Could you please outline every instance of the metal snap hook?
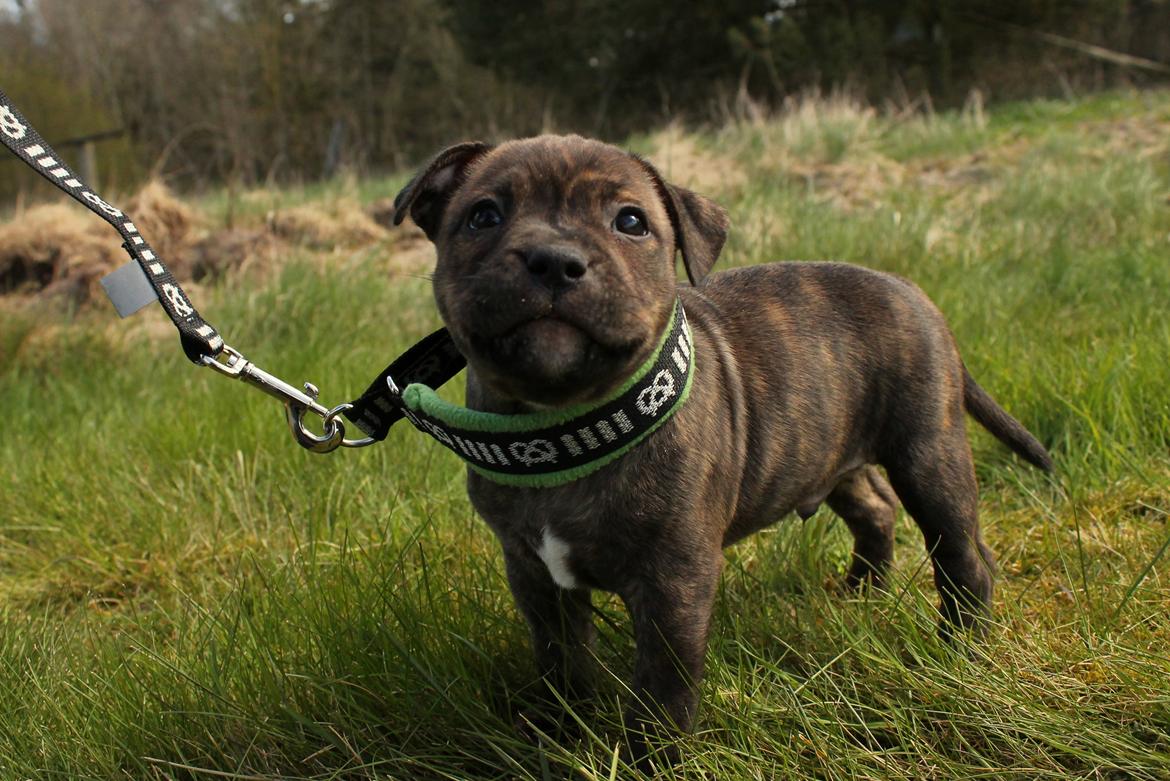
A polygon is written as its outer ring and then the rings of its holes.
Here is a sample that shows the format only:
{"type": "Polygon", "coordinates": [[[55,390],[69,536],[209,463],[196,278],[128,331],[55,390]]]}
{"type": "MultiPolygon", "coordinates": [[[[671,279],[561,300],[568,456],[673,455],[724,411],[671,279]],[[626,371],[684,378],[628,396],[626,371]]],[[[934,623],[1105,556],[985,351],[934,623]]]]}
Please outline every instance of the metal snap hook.
{"type": "Polygon", "coordinates": [[[328,453],[341,447],[356,448],[373,444],[376,440],[370,437],[353,440],[345,439],[345,426],[339,415],[354,405],[345,403],[331,409],[326,408],[317,401],[319,390],[311,383],[306,383],[301,391],[258,367],[233,348],[225,345],[223,350],[224,362],[208,355],[202,359],[203,364],[226,376],[240,380],[283,402],[286,420],[295,441],[304,448],[317,453],[328,453]],[[318,434],[305,425],[304,418],[309,411],[322,418],[323,432],[318,434]]]}
{"type": "Polygon", "coordinates": [[[331,452],[342,446],[344,439],[344,426],[338,419],[324,419],[324,430],[322,434],[317,434],[305,427],[304,418],[309,409],[299,404],[290,402],[285,404],[286,421],[294,439],[301,446],[313,452],[320,453],[326,453],[331,452]]]}

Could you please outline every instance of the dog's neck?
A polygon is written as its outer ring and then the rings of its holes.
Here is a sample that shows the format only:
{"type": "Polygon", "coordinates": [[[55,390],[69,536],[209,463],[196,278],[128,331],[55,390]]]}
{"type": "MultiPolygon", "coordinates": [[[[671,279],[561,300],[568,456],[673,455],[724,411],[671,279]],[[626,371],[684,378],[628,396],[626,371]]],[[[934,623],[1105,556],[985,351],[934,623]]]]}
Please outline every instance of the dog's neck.
{"type": "Polygon", "coordinates": [[[620,387],[599,402],[543,411],[513,400],[493,397],[472,373],[469,377],[469,408],[459,407],[441,399],[430,387],[417,383],[409,385],[401,395],[402,413],[416,426],[462,457],[474,471],[498,483],[530,487],[555,486],[583,477],[624,454],[671,417],[687,398],[694,372],[694,349],[681,302],[677,302],[669,324],[649,358],[620,387]]]}
{"type": "Polygon", "coordinates": [[[588,395],[576,397],[564,402],[547,403],[516,397],[515,392],[499,387],[506,383],[493,383],[489,378],[489,373],[477,371],[473,361],[467,361],[465,403],[470,410],[501,415],[520,415],[553,414],[561,411],[601,406],[621,389],[645,374],[653,362],[651,358],[656,355],[675,324],[676,312],[682,312],[681,300],[676,299],[676,309],[672,309],[670,315],[651,343],[641,350],[639,355],[631,357],[632,370],[609,384],[590,388],[588,395]]]}
{"type": "Polygon", "coordinates": [[[504,415],[518,415],[549,412],[556,409],[556,405],[544,405],[515,398],[492,388],[490,383],[484,381],[469,363],[466,372],[466,403],[469,409],[504,415]]]}

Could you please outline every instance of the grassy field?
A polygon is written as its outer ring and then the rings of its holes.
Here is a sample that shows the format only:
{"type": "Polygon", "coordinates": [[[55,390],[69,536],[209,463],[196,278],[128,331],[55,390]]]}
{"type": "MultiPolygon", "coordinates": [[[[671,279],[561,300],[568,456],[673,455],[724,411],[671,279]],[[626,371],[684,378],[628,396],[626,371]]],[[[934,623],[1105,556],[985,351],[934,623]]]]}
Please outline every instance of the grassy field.
{"type": "MultiPolygon", "coordinates": [[[[715,620],[697,734],[685,738],[678,778],[1164,779],[1170,777],[1170,106],[1170,93],[1108,95],[1076,102],[1036,102],[936,116],[884,116],[837,99],[803,100],[775,119],[691,135],[673,129],[630,141],[674,176],[718,196],[734,217],[724,267],[787,258],[848,260],[906,275],[919,283],[947,314],[973,375],[1051,447],[1059,468],[1053,479],[1026,468],[982,432],[974,432],[986,539],[1000,559],[995,628],[969,658],[949,652],[934,638],[934,593],[919,534],[908,519],[900,521],[897,569],[888,593],[842,599],[828,587],[848,563],[849,534],[826,510],[803,524],[792,518],[730,550],[715,620]]],[[[495,541],[468,505],[456,457],[403,427],[381,446],[322,457],[301,451],[288,439],[276,402],[187,363],[158,311],[117,322],[103,305],[67,313],[44,303],[0,306],[0,397],[6,420],[0,443],[0,779],[231,778],[531,779],[624,777],[613,748],[633,643],[621,603],[599,594],[600,657],[609,675],[597,711],[581,715],[579,734],[530,744],[512,724],[537,687],[524,627],[511,603],[495,541]]],[[[195,292],[201,311],[256,363],[292,381],[314,379],[328,404],[351,398],[388,360],[438,324],[425,273],[387,274],[392,240],[355,250],[292,249],[278,269],[247,268],[195,292]]],[[[390,195],[402,179],[210,198],[198,205],[210,221],[260,221],[271,208],[390,195]]]]}

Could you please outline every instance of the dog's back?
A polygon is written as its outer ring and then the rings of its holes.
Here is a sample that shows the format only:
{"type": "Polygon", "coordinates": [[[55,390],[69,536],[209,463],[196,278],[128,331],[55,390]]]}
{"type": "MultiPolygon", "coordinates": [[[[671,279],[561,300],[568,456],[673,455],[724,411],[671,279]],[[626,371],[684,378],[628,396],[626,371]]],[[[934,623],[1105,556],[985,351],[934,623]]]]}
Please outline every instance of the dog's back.
{"type": "Polygon", "coordinates": [[[969,377],[941,312],[918,287],[901,277],[849,264],[830,262],[781,262],[741,268],[711,275],[700,288],[683,294],[689,311],[709,308],[734,356],[744,419],[754,421],[746,436],[749,453],[739,511],[727,535],[728,543],[761,527],[795,506],[803,514],[816,508],[843,476],[862,465],[897,461],[901,450],[912,445],[922,432],[962,425],[964,412],[970,412],[979,422],[1030,462],[1048,469],[1052,464],[1042,446],[969,377]]]}

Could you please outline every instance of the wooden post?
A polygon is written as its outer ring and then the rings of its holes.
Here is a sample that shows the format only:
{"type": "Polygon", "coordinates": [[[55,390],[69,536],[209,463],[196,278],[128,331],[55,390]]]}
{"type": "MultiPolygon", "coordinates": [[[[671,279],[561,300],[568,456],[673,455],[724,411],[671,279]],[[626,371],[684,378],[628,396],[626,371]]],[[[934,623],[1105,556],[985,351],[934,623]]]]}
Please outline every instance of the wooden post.
{"type": "Polygon", "coordinates": [[[81,145],[80,173],[83,180],[95,191],[99,189],[96,148],[95,140],[85,140],[81,145]]]}
{"type": "MultiPolygon", "coordinates": [[[[79,174],[91,189],[97,190],[99,186],[98,179],[99,174],[97,158],[97,144],[102,141],[119,137],[125,134],[124,129],[118,128],[62,140],[52,141],[51,145],[62,152],[69,150],[67,159],[73,160],[72,148],[79,146],[80,150],[76,165],[79,174]]],[[[15,158],[0,154],[0,163],[7,162],[17,162],[15,158]]],[[[23,179],[18,194],[18,203],[24,198],[23,187],[23,179]]],[[[7,193],[9,188],[2,188],[7,193]]],[[[0,0],[1,6],[5,0],[0,0]]]]}

